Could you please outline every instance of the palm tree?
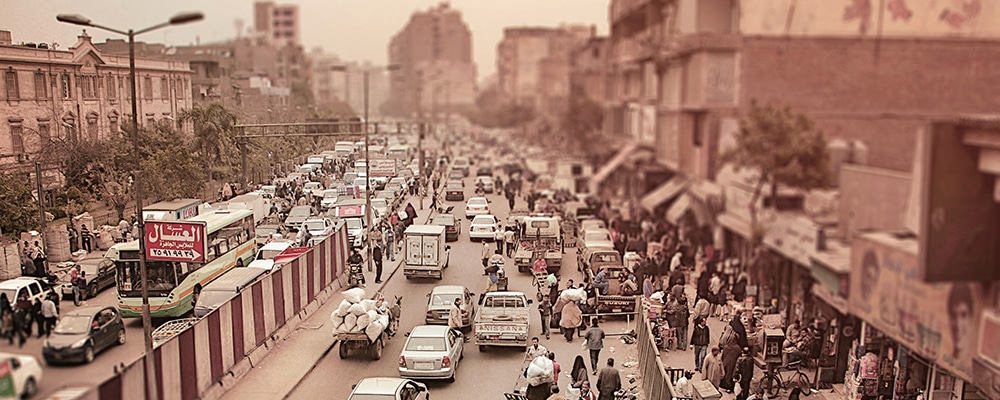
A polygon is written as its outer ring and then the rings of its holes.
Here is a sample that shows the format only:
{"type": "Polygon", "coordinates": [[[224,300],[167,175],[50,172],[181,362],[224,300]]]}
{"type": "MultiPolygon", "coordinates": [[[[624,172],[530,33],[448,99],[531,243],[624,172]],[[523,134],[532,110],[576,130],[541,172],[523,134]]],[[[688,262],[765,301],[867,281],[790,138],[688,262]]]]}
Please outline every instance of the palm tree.
{"type": "Polygon", "coordinates": [[[205,163],[208,174],[209,182],[214,179],[214,166],[220,164],[229,164],[236,159],[236,142],[235,135],[236,115],[217,102],[206,105],[197,105],[193,109],[182,112],[181,117],[182,121],[191,121],[194,129],[194,137],[192,143],[193,149],[205,163]]]}

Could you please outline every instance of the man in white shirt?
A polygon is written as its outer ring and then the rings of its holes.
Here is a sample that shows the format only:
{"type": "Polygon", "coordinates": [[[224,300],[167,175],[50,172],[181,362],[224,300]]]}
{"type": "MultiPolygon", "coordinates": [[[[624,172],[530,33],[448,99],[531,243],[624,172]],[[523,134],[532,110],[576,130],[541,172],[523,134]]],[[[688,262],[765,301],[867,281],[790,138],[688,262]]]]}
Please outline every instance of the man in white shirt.
{"type": "Polygon", "coordinates": [[[42,326],[43,332],[39,332],[39,338],[44,334],[47,338],[51,333],[58,317],[58,311],[54,302],[50,296],[47,296],[42,302],[41,307],[41,311],[43,319],[43,323],[42,326]]]}

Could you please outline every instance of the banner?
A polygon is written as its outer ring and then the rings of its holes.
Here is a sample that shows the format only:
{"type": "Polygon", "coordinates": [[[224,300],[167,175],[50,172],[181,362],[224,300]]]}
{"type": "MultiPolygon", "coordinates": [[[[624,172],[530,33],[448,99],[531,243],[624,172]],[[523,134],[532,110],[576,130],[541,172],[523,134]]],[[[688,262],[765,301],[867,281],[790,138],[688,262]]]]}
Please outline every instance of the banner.
{"type": "Polygon", "coordinates": [[[368,173],[373,177],[394,177],[396,174],[396,169],[397,159],[370,159],[368,162],[368,173]]]}
{"type": "Polygon", "coordinates": [[[900,239],[888,233],[873,233],[856,237],[852,245],[849,304],[850,312],[923,357],[936,363],[961,379],[972,381],[972,358],[975,352],[977,317],[988,301],[978,285],[964,282],[950,283],[926,283],[920,280],[916,239],[900,239]]]}

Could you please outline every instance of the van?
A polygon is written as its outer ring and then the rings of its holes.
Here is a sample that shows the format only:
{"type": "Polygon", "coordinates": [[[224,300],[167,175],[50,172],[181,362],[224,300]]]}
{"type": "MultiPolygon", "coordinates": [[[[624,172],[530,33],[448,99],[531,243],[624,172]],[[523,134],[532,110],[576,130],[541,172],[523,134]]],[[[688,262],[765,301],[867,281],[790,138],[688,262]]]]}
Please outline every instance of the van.
{"type": "Polygon", "coordinates": [[[200,318],[210,313],[223,305],[232,299],[244,288],[255,282],[259,277],[267,272],[265,269],[255,268],[234,268],[216,279],[204,287],[196,298],[196,303],[194,309],[194,316],[200,318]]]}

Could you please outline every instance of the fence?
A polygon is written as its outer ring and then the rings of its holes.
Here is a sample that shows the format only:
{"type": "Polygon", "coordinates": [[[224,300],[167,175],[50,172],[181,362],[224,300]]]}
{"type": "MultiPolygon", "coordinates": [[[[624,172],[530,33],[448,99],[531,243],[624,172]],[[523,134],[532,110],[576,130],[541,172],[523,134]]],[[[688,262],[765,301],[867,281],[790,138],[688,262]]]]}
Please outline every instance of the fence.
{"type": "MultiPolygon", "coordinates": [[[[228,385],[241,377],[266,355],[267,351],[307,316],[319,308],[319,304],[333,295],[345,266],[349,248],[346,229],[340,229],[292,262],[266,276],[240,293],[231,301],[203,318],[186,330],[160,345],[148,356],[154,358],[158,398],[166,400],[188,400],[218,397],[228,385]]],[[[139,358],[120,372],[88,392],[83,398],[90,400],[113,399],[147,399],[146,376],[143,358],[139,358]]]]}
{"type": "Polygon", "coordinates": [[[637,336],[638,368],[642,377],[642,390],[646,399],[670,399],[674,397],[667,372],[660,358],[660,353],[655,341],[647,313],[642,310],[641,303],[637,306],[638,314],[638,325],[636,329],[637,336]]]}

